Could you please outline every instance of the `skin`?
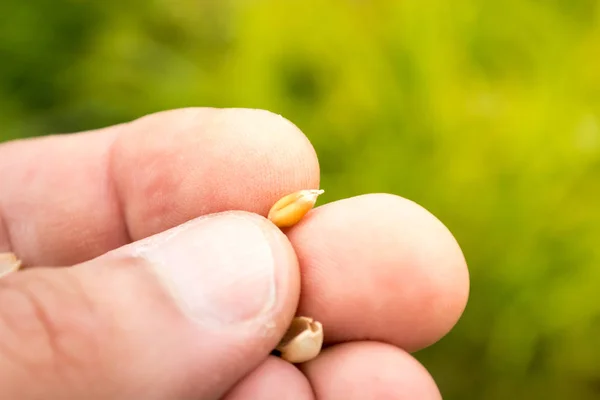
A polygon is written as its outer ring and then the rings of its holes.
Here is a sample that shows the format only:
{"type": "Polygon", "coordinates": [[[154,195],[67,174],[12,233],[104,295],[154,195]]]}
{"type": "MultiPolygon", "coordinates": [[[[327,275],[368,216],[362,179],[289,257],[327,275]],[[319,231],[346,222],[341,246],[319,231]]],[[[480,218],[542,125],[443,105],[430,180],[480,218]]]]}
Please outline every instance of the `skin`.
{"type": "MultiPolygon", "coordinates": [[[[29,268],[0,280],[0,386],[8,397],[17,399],[62,398],[121,399],[287,399],[440,399],[440,394],[431,376],[409,353],[434,344],[453,328],[465,308],[470,288],[466,264],[458,244],[441,222],[417,204],[391,194],[369,194],[333,202],[313,209],[298,225],[282,231],[263,218],[277,199],[298,189],[319,188],[319,166],[316,153],[303,133],[282,117],[260,110],[202,108],[175,110],[150,115],[126,124],[95,131],[10,142],[0,147],[0,251],[15,251],[29,268]],[[131,256],[133,248],[187,222],[196,238],[239,224],[244,219],[266,231],[276,247],[276,301],[256,326],[250,324],[228,327],[203,324],[188,316],[150,270],[147,262],[131,256]],[[269,355],[296,313],[313,317],[324,325],[326,348],[316,359],[297,367],[269,355]]],[[[247,302],[244,297],[263,283],[235,285],[221,300],[239,307],[247,302]]],[[[192,253],[198,265],[210,265],[223,261],[192,253]]],[[[239,238],[238,248],[251,247],[252,236],[239,238]]]]}

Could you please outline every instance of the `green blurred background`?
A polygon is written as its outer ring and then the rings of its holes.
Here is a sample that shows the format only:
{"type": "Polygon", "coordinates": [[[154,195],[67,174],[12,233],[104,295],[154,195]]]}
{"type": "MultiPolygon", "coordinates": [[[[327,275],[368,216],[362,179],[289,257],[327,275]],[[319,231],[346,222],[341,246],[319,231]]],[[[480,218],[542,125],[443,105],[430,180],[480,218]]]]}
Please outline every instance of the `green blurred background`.
{"type": "Polygon", "coordinates": [[[134,119],[150,112],[186,106],[257,107],[280,113],[298,125],[313,142],[319,154],[328,201],[368,192],[391,192],[413,199],[435,213],[454,233],[462,246],[471,270],[472,290],[469,305],[456,330],[431,348],[417,354],[439,384],[445,399],[600,399],[600,229],[600,5],[596,0],[321,1],[315,0],[260,1],[142,0],[127,1],[1,0],[0,5],[0,140],[90,129],[134,119]]]}

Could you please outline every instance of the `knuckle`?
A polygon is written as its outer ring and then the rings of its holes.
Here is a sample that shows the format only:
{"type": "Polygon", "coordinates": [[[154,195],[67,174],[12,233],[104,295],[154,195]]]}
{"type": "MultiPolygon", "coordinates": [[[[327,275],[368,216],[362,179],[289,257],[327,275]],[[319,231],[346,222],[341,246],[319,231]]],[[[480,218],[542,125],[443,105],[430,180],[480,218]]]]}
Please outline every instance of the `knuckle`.
{"type": "Polygon", "coordinates": [[[26,271],[6,277],[0,281],[0,354],[0,360],[7,361],[15,367],[29,374],[35,374],[37,380],[41,376],[60,381],[63,385],[67,380],[70,385],[79,384],[85,381],[85,372],[90,370],[91,366],[100,360],[98,341],[101,329],[97,316],[76,277],[66,274],[60,274],[60,279],[56,279],[56,273],[40,269],[36,271],[26,271]]]}

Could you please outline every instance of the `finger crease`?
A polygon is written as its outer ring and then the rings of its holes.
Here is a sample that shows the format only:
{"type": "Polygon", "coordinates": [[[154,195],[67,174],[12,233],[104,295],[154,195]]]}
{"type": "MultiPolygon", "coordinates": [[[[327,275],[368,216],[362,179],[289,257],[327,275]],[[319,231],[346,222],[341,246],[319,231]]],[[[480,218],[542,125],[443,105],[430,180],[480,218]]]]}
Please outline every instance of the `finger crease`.
{"type": "Polygon", "coordinates": [[[11,234],[8,225],[3,217],[4,213],[0,205],[0,252],[9,251],[13,251],[12,241],[11,238],[11,234]]]}
{"type": "MultiPolygon", "coordinates": [[[[110,187],[111,194],[113,197],[116,205],[120,220],[123,221],[123,226],[122,230],[127,242],[129,243],[133,241],[131,232],[125,211],[125,202],[117,184],[114,173],[115,169],[113,168],[115,156],[115,146],[120,134],[116,134],[108,150],[107,165],[105,173],[107,174],[110,187]]],[[[122,126],[128,125],[128,123],[123,125],[118,129],[122,131],[122,126]]]]}

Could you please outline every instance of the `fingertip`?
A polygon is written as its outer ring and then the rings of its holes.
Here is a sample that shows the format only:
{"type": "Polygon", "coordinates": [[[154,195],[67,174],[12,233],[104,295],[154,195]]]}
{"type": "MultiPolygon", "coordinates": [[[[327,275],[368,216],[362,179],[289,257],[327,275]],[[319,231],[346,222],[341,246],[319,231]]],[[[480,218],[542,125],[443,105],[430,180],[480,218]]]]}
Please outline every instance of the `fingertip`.
{"type": "Polygon", "coordinates": [[[459,246],[449,230],[434,216],[418,204],[398,196],[387,194],[368,194],[326,204],[313,210],[303,222],[288,232],[300,261],[302,276],[302,294],[299,312],[304,315],[310,315],[323,323],[327,331],[327,343],[333,343],[366,338],[392,343],[409,351],[414,351],[432,344],[445,335],[456,324],[466,305],[469,289],[469,280],[465,259],[459,246]]]}
{"type": "Polygon", "coordinates": [[[324,400],[382,399],[397,400],[437,400],[441,399],[441,395],[434,380],[424,367],[408,353],[395,347],[381,343],[373,342],[353,342],[333,346],[325,350],[319,357],[301,366],[301,370],[306,374],[315,392],[316,398],[324,400]]]}
{"type": "Polygon", "coordinates": [[[425,327],[415,342],[405,350],[415,351],[430,345],[445,336],[456,324],[465,310],[468,300],[470,288],[470,279],[466,259],[458,242],[452,233],[442,221],[427,209],[414,201],[393,194],[364,195],[366,202],[377,197],[382,208],[389,210],[390,225],[396,225],[398,233],[410,251],[405,252],[406,257],[405,262],[413,267],[418,274],[413,281],[416,292],[420,294],[421,311],[423,318],[413,327],[425,327]]]}
{"type": "Polygon", "coordinates": [[[222,400],[245,400],[249,399],[272,400],[311,400],[315,398],[307,378],[296,368],[292,365],[278,358],[271,356],[256,369],[253,371],[234,387],[222,400]]]}
{"type": "Polygon", "coordinates": [[[291,244],[286,236],[268,220],[256,214],[243,211],[230,211],[200,217],[168,230],[125,246],[96,259],[94,263],[126,258],[143,262],[162,287],[173,299],[181,312],[199,327],[217,331],[228,330],[243,333],[242,327],[252,333],[262,332],[263,338],[277,335],[290,321],[298,301],[300,287],[298,262],[291,244]],[[267,332],[269,326],[274,324],[276,329],[267,332]]]}
{"type": "Polygon", "coordinates": [[[196,216],[230,210],[243,210],[266,215],[271,205],[283,195],[298,190],[319,186],[319,166],[315,150],[304,134],[292,123],[281,116],[265,110],[244,109],[189,108],[162,112],[147,116],[131,123],[115,143],[111,168],[131,236],[135,240],[174,226],[196,216]]]}

